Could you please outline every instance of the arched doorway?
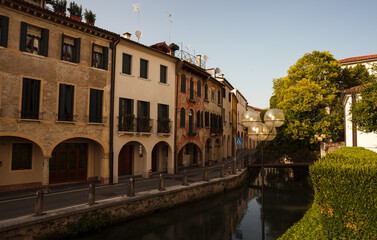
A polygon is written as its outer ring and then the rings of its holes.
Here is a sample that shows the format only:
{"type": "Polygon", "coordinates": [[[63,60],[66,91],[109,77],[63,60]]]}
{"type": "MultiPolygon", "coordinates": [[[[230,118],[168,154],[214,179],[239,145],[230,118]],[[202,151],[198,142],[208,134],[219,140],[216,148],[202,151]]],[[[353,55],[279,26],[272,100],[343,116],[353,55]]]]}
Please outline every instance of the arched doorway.
{"type": "Polygon", "coordinates": [[[146,151],[144,147],[141,143],[134,141],[130,142],[129,142],[123,146],[119,153],[118,160],[118,176],[135,175],[142,174],[147,171],[144,168],[146,156],[146,151]]]}
{"type": "Polygon", "coordinates": [[[195,144],[193,143],[189,143],[182,147],[178,154],[178,168],[180,168],[192,166],[200,166],[202,162],[202,156],[200,148],[195,144]]]}
{"type": "Polygon", "coordinates": [[[169,160],[171,156],[171,149],[169,145],[165,142],[158,142],[154,147],[152,151],[152,172],[167,172],[169,160]]]}
{"type": "Polygon", "coordinates": [[[58,183],[84,181],[98,181],[101,177],[101,168],[104,157],[104,150],[100,143],[93,140],[85,138],[73,138],[62,141],[53,148],[49,162],[49,179],[50,183],[58,183]]]}

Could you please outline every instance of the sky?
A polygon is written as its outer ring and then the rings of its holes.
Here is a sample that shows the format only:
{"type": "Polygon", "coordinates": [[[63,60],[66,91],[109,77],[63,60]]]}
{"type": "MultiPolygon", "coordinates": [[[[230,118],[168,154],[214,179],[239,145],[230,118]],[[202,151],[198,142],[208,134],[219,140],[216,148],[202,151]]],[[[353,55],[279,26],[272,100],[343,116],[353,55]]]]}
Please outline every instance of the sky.
{"type": "Polygon", "coordinates": [[[261,108],[269,107],[269,100],[273,93],[273,79],[286,76],[290,66],[294,65],[299,58],[315,50],[322,51],[328,51],[338,60],[345,58],[365,55],[376,54],[377,40],[377,0],[371,0],[231,0],[107,0],[74,0],[79,4],[96,14],[96,26],[120,34],[127,32],[132,34],[131,40],[137,41],[135,31],[140,30],[143,35],[139,42],[148,46],[158,42],[164,42],[169,43],[169,24],[167,12],[171,14],[170,42],[183,46],[183,50],[209,57],[206,68],[220,68],[226,79],[231,83],[233,87],[238,89],[247,100],[249,105],[261,108]],[[140,7],[139,18],[132,5],[137,3],[140,7]]]}

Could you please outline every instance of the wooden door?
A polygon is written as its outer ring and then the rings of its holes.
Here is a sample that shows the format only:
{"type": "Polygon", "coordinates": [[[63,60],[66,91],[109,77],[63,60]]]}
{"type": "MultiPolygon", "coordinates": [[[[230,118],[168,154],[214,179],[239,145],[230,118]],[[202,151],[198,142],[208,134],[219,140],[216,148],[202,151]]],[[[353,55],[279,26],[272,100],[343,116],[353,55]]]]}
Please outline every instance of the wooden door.
{"type": "Polygon", "coordinates": [[[132,175],[133,161],[133,146],[131,145],[125,145],[122,149],[119,155],[118,168],[118,174],[119,176],[126,175],[132,175]]]}
{"type": "Polygon", "coordinates": [[[158,161],[158,148],[157,146],[153,149],[152,154],[152,172],[156,172],[157,171],[158,161]]]}

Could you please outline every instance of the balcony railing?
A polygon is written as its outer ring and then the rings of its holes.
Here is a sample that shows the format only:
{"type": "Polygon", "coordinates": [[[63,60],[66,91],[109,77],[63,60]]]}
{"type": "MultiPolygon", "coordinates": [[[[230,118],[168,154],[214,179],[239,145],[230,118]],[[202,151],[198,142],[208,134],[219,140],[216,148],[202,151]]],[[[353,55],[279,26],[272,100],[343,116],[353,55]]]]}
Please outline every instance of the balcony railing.
{"type": "Polygon", "coordinates": [[[136,120],[134,116],[123,115],[125,116],[119,116],[119,122],[118,127],[119,131],[131,132],[135,132],[136,130],[136,120]]]}
{"type": "Polygon", "coordinates": [[[169,120],[171,119],[160,119],[158,120],[157,121],[157,133],[162,133],[167,134],[171,133],[172,121],[169,120]]]}
{"type": "Polygon", "coordinates": [[[147,117],[140,117],[142,118],[137,118],[137,132],[141,132],[150,133],[152,130],[152,126],[153,120],[147,117]]]}
{"type": "MultiPolygon", "coordinates": [[[[197,65],[197,57],[185,51],[181,50],[177,51],[176,50],[175,56],[181,59],[191,63],[195,65],[197,65]]],[[[202,60],[201,58],[200,66],[201,68],[206,69],[206,63],[203,58],[202,60]]]]}

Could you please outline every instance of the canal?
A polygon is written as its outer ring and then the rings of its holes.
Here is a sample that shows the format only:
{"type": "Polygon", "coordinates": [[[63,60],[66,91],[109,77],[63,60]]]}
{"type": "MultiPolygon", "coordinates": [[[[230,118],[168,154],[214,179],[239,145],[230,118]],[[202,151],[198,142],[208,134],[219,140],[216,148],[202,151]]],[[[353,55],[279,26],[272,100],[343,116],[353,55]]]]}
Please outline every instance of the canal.
{"type": "MultiPolygon", "coordinates": [[[[75,238],[84,240],[101,239],[166,240],[192,240],[245,239],[249,240],[256,239],[261,239],[261,176],[260,171],[255,169],[251,174],[250,181],[240,189],[180,207],[156,213],[151,216],[143,217],[109,227],[98,232],[94,232],[75,238]]],[[[276,239],[301,218],[310,206],[313,199],[313,192],[308,181],[308,169],[297,168],[293,169],[271,169],[265,168],[264,204],[265,228],[265,239],[276,239]]]]}

